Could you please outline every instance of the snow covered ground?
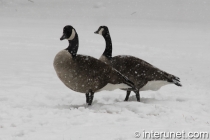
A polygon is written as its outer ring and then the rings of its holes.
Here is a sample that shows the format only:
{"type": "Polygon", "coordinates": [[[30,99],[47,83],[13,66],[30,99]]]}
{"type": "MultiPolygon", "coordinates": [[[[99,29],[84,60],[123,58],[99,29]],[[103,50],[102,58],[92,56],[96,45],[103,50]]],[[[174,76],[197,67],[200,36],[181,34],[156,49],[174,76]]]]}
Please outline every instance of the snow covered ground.
{"type": "Polygon", "coordinates": [[[172,131],[179,132],[183,130],[187,132],[204,131],[210,132],[210,122],[209,118],[210,114],[210,76],[209,72],[210,68],[210,23],[210,2],[207,0],[161,0],[157,1],[149,0],[130,1],[122,0],[112,0],[100,1],[94,0],[84,1],[62,0],[58,1],[54,0],[0,0],[0,97],[0,140],[121,140],[142,139],[133,137],[136,131],[172,131]],[[137,102],[133,93],[128,103],[124,102],[125,92],[118,90],[111,92],[102,92],[95,94],[93,106],[86,108],[85,103],[85,95],[77,93],[67,88],[63,84],[58,78],[52,65],[54,57],[58,51],[67,47],[68,42],[58,40],[62,34],[62,28],[68,24],[72,25],[77,31],[79,35],[80,46],[78,53],[89,55],[99,58],[105,47],[104,39],[100,36],[93,33],[101,25],[107,25],[110,31],[113,43],[113,55],[126,54],[136,56],[143,59],[159,68],[164,70],[181,78],[182,88],[172,85],[168,85],[156,92],[151,91],[141,92],[141,103],[137,102]]]}

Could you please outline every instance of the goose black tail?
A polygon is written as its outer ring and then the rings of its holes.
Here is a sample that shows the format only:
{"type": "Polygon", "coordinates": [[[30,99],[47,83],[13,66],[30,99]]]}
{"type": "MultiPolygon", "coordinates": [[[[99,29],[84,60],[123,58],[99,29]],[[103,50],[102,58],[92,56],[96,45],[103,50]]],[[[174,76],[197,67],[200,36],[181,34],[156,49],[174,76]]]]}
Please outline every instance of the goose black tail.
{"type": "Polygon", "coordinates": [[[182,86],[180,82],[180,78],[171,74],[167,73],[163,71],[159,70],[159,71],[166,81],[167,80],[169,82],[174,84],[178,86],[182,86]]]}
{"type": "Polygon", "coordinates": [[[172,75],[171,76],[168,80],[168,82],[171,82],[178,86],[182,86],[180,82],[180,78],[172,75]]]}
{"type": "Polygon", "coordinates": [[[180,82],[180,81],[174,79],[172,80],[174,84],[178,86],[182,86],[180,82]]]}

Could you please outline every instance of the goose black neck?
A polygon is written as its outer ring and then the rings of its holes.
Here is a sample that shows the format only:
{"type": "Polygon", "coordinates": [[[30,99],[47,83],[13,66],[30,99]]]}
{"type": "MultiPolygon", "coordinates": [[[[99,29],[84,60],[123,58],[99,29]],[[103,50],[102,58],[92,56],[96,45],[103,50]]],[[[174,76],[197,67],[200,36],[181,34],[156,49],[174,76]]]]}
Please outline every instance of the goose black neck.
{"type": "Polygon", "coordinates": [[[103,53],[104,56],[108,58],[112,58],[112,43],[111,38],[109,33],[106,34],[102,36],[104,37],[106,44],[105,51],[103,53]]]}
{"type": "Polygon", "coordinates": [[[74,39],[72,40],[67,40],[69,41],[69,45],[66,49],[67,51],[68,49],[68,51],[72,56],[73,58],[76,57],[79,45],[79,39],[77,34],[76,32],[74,39]]]}

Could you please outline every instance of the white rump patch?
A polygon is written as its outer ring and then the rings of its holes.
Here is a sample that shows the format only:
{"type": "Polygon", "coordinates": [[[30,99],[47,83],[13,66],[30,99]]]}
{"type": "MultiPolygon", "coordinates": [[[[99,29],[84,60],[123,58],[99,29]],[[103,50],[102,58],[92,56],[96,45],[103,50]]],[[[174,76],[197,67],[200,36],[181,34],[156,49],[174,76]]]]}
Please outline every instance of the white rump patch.
{"type": "Polygon", "coordinates": [[[101,28],[99,32],[100,35],[102,35],[102,33],[104,29],[105,28],[101,28]]]}
{"type": "Polygon", "coordinates": [[[68,40],[73,40],[75,36],[75,34],[76,34],[74,29],[72,29],[72,33],[70,37],[69,36],[68,40]]]}
{"type": "Polygon", "coordinates": [[[106,90],[111,91],[117,89],[124,89],[131,88],[131,87],[123,83],[119,84],[112,84],[108,83],[108,84],[98,91],[106,90]]]}
{"type": "Polygon", "coordinates": [[[166,81],[162,81],[158,80],[160,81],[149,81],[145,86],[140,89],[140,91],[144,91],[149,90],[155,91],[159,90],[162,86],[164,86],[168,84],[173,84],[166,81]]]}

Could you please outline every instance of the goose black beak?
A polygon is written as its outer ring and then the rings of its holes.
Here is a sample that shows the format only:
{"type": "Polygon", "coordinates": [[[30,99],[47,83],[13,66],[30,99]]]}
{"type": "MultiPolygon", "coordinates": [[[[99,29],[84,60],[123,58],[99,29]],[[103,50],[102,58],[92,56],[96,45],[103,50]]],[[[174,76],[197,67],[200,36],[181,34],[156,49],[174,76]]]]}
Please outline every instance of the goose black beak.
{"type": "Polygon", "coordinates": [[[64,34],[63,34],[60,39],[61,40],[62,40],[66,39],[66,35],[64,34]]]}
{"type": "Polygon", "coordinates": [[[96,34],[98,34],[98,31],[93,32],[96,34]]]}

